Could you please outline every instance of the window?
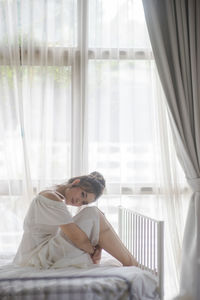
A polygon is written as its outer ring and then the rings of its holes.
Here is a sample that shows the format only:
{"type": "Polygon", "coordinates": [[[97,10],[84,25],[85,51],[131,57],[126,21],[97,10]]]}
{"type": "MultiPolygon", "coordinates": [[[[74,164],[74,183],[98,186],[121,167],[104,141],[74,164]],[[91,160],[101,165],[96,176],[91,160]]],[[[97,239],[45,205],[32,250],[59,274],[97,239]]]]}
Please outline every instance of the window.
{"type": "Polygon", "coordinates": [[[142,4],[142,1],[126,1],[123,0],[119,1],[95,1],[89,1],[89,68],[88,76],[89,94],[88,98],[89,116],[88,126],[89,130],[89,169],[98,169],[107,175],[108,187],[108,192],[120,194],[125,190],[134,193],[134,185],[137,189],[146,186],[151,186],[155,180],[154,176],[152,159],[154,148],[153,142],[154,126],[154,118],[153,95],[152,91],[151,80],[153,65],[152,52],[146,28],[142,4]]]}
{"type": "MultiPolygon", "coordinates": [[[[89,39],[88,80],[88,161],[89,171],[98,170],[106,175],[107,185],[105,201],[100,200],[98,204],[107,214],[117,230],[117,213],[113,208],[121,204],[135,209],[157,218],[159,204],[158,199],[162,200],[166,192],[162,177],[164,172],[161,144],[161,134],[170,135],[168,127],[166,111],[163,100],[164,96],[157,76],[155,64],[146,26],[142,3],[140,0],[96,1],[90,0],[89,5],[89,39]],[[158,119],[162,112],[162,121],[158,119]],[[163,130],[158,127],[167,126],[163,130]],[[165,125],[158,125],[160,121],[165,125]]],[[[174,148],[166,144],[166,149],[173,158],[177,169],[180,174],[177,178],[183,178],[182,172],[175,158],[174,148]]],[[[184,181],[178,184],[185,186],[184,181]]],[[[169,143],[172,138],[169,136],[169,143]]],[[[183,194],[187,190],[183,189],[183,194]]]]}

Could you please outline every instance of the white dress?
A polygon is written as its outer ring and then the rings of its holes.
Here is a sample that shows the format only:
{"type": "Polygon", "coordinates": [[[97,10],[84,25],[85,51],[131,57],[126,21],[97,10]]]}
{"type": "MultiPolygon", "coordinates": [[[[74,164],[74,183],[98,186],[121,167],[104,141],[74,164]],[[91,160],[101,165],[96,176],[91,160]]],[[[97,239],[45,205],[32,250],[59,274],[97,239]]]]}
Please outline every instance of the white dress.
{"type": "Polygon", "coordinates": [[[70,240],[63,233],[59,226],[63,224],[76,223],[87,235],[93,246],[97,245],[99,238],[99,217],[98,208],[94,207],[87,207],[81,210],[78,214],[73,217],[71,215],[67,208],[66,204],[63,202],[51,200],[42,195],[38,195],[33,199],[24,221],[24,233],[16,255],[13,262],[18,265],[23,266],[31,266],[44,269],[53,268],[62,268],[68,266],[86,267],[93,264],[92,260],[89,254],[74,246],[70,240]]]}

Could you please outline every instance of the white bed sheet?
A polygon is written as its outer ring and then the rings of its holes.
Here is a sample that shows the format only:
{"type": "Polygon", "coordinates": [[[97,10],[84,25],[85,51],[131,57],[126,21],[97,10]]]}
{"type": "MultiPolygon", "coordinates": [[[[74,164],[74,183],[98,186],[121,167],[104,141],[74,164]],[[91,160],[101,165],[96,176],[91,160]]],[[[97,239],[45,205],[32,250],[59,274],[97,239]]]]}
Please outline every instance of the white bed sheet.
{"type": "MultiPolygon", "coordinates": [[[[4,300],[11,299],[6,296],[9,290],[13,290],[17,291],[16,294],[25,290],[27,294],[26,298],[21,299],[32,300],[32,296],[28,296],[28,294],[34,287],[34,291],[39,292],[43,289],[55,291],[56,288],[59,293],[64,288],[65,295],[61,293],[59,297],[52,293],[46,294],[45,296],[39,293],[38,294],[36,299],[41,300],[45,299],[52,300],[56,299],[63,300],[93,299],[98,300],[106,299],[107,300],[114,300],[118,299],[123,300],[131,299],[138,300],[159,300],[157,289],[157,279],[148,272],[140,270],[139,268],[133,267],[128,267],[116,266],[115,261],[103,261],[105,262],[99,265],[94,265],[87,269],[71,267],[61,269],[47,270],[40,270],[30,267],[21,268],[11,264],[8,264],[0,266],[0,299],[4,300]],[[5,281],[1,282],[1,279],[9,278],[46,277],[50,278],[61,276],[89,276],[86,278],[82,278],[58,281],[54,280],[46,280],[19,282],[20,281],[9,282],[5,281]],[[132,298],[130,298],[127,282],[130,284],[132,298]],[[85,293],[83,298],[80,293],[85,293]],[[55,286],[59,284],[59,288],[55,286]]],[[[0,263],[8,263],[9,259],[8,257],[1,258],[0,263]]],[[[12,299],[20,299],[14,297],[12,299]]]]}

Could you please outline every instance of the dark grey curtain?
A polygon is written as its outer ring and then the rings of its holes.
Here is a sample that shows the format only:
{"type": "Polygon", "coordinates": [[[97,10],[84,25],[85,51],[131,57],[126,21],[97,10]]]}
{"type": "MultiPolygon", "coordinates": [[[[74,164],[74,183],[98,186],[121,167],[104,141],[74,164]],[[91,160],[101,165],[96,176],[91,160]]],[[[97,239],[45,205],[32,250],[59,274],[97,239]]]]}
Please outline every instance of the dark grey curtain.
{"type": "Polygon", "coordinates": [[[143,0],[144,11],[153,51],[159,74],[166,97],[169,109],[170,118],[177,154],[193,193],[190,203],[184,235],[181,272],[180,291],[178,299],[191,299],[200,300],[200,0],[143,0]]]}

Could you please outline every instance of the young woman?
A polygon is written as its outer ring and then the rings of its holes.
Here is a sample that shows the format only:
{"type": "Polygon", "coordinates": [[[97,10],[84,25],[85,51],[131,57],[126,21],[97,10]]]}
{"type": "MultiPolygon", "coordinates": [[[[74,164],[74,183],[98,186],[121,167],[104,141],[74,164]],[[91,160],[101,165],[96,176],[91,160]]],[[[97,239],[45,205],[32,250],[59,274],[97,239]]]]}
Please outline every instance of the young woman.
{"type": "Polygon", "coordinates": [[[102,248],[118,260],[125,266],[137,266],[137,262],[127,249],[123,244],[101,211],[95,206],[86,207],[73,217],[70,214],[67,208],[68,205],[77,206],[87,205],[97,200],[102,194],[105,187],[105,181],[102,175],[97,172],[93,172],[89,175],[72,178],[66,183],[57,186],[51,190],[45,190],[41,192],[33,199],[24,221],[24,233],[17,253],[14,259],[14,263],[21,266],[32,266],[40,268],[60,268],[68,266],[87,266],[100,261],[101,253],[102,248]]]}

